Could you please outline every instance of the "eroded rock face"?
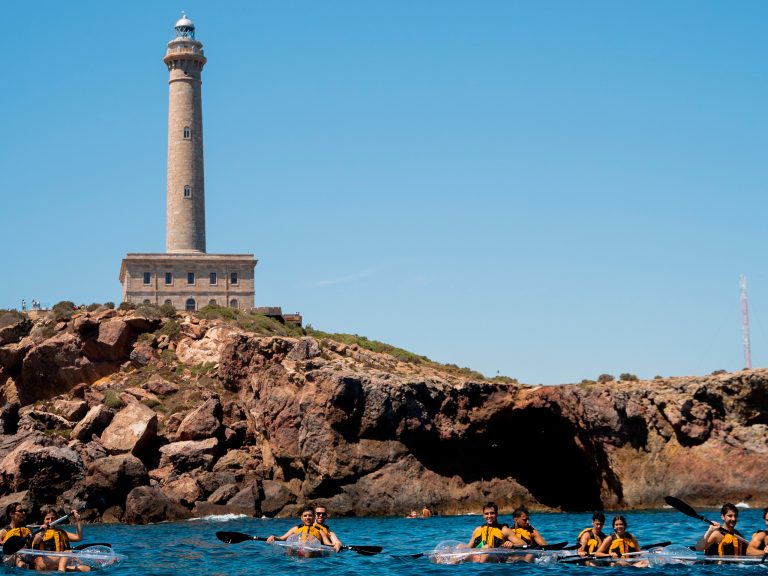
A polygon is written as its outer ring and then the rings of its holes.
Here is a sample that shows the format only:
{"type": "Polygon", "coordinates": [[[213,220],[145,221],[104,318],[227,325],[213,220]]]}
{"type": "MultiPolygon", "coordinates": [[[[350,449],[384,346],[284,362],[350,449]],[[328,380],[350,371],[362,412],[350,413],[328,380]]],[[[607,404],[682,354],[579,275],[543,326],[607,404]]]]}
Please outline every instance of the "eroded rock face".
{"type": "Polygon", "coordinates": [[[184,316],[180,337],[154,334],[136,341],[137,334],[157,328],[160,322],[119,310],[75,316],[70,322],[41,323],[17,332],[0,350],[0,495],[18,493],[36,503],[103,495],[102,518],[106,521],[150,522],[216,513],[292,516],[307,502],[323,502],[337,515],[400,514],[425,505],[443,514],[476,511],[487,500],[496,500],[505,511],[523,503],[533,507],[572,510],[658,506],[666,494],[675,494],[696,506],[729,500],[762,504],[768,500],[768,369],[694,378],[538,387],[470,379],[439,366],[413,364],[347,344],[310,338],[256,337],[226,326],[184,316]]]}

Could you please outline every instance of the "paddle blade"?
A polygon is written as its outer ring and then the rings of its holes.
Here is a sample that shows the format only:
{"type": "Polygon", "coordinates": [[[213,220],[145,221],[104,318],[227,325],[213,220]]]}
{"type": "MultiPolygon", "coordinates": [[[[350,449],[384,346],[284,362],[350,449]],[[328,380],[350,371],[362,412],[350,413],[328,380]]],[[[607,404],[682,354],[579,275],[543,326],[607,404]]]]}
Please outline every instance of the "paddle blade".
{"type": "Polygon", "coordinates": [[[651,544],[641,546],[642,551],[643,550],[649,550],[653,548],[657,548],[666,547],[670,545],[671,545],[671,541],[665,541],[663,542],[662,542],[651,544]]]}
{"type": "Polygon", "coordinates": [[[568,543],[569,542],[563,542],[549,544],[539,547],[540,549],[545,550],[561,550],[565,548],[568,543]]]}
{"type": "Polygon", "coordinates": [[[7,556],[14,554],[26,546],[29,541],[26,537],[22,536],[12,536],[6,540],[3,544],[3,554],[7,556]]]}
{"type": "Polygon", "coordinates": [[[235,544],[250,540],[254,540],[255,538],[249,535],[237,532],[220,531],[216,533],[216,537],[223,542],[230,544],[235,544]]]}
{"type": "Polygon", "coordinates": [[[666,496],[664,499],[667,504],[682,513],[690,517],[698,519],[706,522],[710,521],[697,513],[695,509],[683,501],[679,499],[672,496],[666,496]]]}

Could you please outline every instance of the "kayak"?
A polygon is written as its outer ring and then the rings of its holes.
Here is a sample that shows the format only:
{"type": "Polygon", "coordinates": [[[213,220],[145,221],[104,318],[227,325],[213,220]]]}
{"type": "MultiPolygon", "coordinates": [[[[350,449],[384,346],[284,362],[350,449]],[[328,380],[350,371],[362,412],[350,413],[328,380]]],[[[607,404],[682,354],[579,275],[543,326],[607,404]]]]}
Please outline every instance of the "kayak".
{"type": "Polygon", "coordinates": [[[45,562],[46,571],[57,571],[61,560],[65,558],[66,571],[90,571],[110,568],[118,565],[124,560],[125,556],[114,552],[111,547],[96,545],[80,550],[74,550],[63,552],[58,552],[28,549],[23,549],[12,555],[3,557],[3,565],[20,569],[36,570],[36,563],[39,564],[41,560],[45,562]]]}
{"type": "Polygon", "coordinates": [[[274,541],[272,545],[277,545],[285,555],[301,558],[316,558],[329,556],[334,548],[322,544],[319,540],[312,536],[303,537],[300,535],[292,535],[285,541],[274,541]]]}
{"type": "Polygon", "coordinates": [[[458,541],[445,541],[438,544],[433,551],[424,554],[431,562],[441,564],[456,564],[464,562],[484,562],[491,563],[520,562],[533,562],[539,564],[553,563],[566,552],[559,550],[550,550],[500,547],[494,548],[470,548],[465,544],[458,541]]]}

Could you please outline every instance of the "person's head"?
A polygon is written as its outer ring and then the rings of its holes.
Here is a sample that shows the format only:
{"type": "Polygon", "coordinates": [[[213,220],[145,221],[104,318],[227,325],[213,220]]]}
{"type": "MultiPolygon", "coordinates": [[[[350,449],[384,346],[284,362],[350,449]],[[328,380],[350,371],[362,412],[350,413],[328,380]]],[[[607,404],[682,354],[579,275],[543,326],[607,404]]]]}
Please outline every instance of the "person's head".
{"type": "Polygon", "coordinates": [[[24,524],[26,519],[26,510],[22,503],[12,503],[7,506],[5,513],[7,523],[17,526],[24,524]]]}
{"type": "Polygon", "coordinates": [[[763,518],[767,525],[768,525],[768,507],[766,507],[763,512],[763,518]]]}
{"type": "Polygon", "coordinates": [[[309,526],[313,524],[315,520],[315,515],[313,507],[304,507],[301,513],[301,519],[303,524],[309,526]]]}
{"type": "Polygon", "coordinates": [[[618,515],[613,517],[612,523],[612,527],[614,531],[618,534],[625,532],[627,528],[627,523],[626,518],[622,515],[618,515]]]}
{"type": "Polygon", "coordinates": [[[519,528],[524,528],[529,526],[529,513],[526,507],[519,507],[514,510],[512,514],[515,526],[519,528]]]}
{"type": "Polygon", "coordinates": [[[725,503],[722,507],[720,512],[723,523],[727,527],[733,528],[736,524],[738,520],[738,516],[739,512],[737,507],[730,503],[725,503]]]}
{"type": "Polygon", "coordinates": [[[605,515],[601,511],[596,511],[592,516],[592,523],[594,530],[601,531],[604,526],[605,522],[605,515]]]}
{"type": "Polygon", "coordinates": [[[320,505],[314,507],[315,521],[318,524],[323,524],[327,519],[327,507],[320,505]]]}
{"type": "Polygon", "coordinates": [[[41,509],[40,514],[42,519],[42,523],[46,523],[49,524],[57,519],[57,512],[51,507],[45,507],[41,509]]]}
{"type": "Polygon", "coordinates": [[[487,524],[496,524],[498,516],[498,509],[497,505],[493,502],[488,502],[483,508],[483,515],[484,519],[487,524]]]}

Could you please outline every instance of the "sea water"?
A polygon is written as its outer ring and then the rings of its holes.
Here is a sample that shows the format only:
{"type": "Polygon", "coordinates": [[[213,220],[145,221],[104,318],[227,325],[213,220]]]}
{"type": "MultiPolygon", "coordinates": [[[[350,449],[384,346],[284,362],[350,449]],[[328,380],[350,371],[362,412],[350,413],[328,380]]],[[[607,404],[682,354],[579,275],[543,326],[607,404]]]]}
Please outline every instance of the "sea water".
{"type": "MultiPolygon", "coordinates": [[[[326,558],[300,559],[282,554],[280,548],[256,541],[228,544],[219,541],[214,534],[218,531],[230,531],[265,537],[271,534],[280,535],[299,523],[298,519],[257,519],[241,517],[219,517],[145,526],[111,525],[84,525],[84,542],[110,542],[115,551],[128,556],[123,564],[104,573],[118,576],[160,576],[303,575],[311,572],[313,576],[437,576],[520,573],[524,575],[585,574],[592,576],[609,572],[655,574],[668,576],[707,575],[744,576],[750,574],[768,574],[768,566],[688,566],[674,565],[651,568],[620,567],[602,568],[573,565],[475,564],[444,565],[431,563],[426,557],[415,559],[399,559],[392,556],[432,551],[440,542],[450,540],[468,541],[472,530],[483,522],[479,514],[460,516],[436,516],[429,518],[330,518],[328,522],[345,545],[383,545],[383,553],[370,557],[346,550],[326,558]]],[[[671,510],[627,512],[628,530],[636,536],[641,545],[667,541],[683,545],[693,545],[707,528],[706,524],[671,510]]],[[[565,541],[573,544],[580,530],[591,525],[591,513],[532,513],[531,522],[550,543],[565,541]]],[[[760,509],[741,510],[738,528],[748,539],[755,530],[765,528],[760,509]]],[[[715,510],[699,510],[705,517],[719,520],[719,513],[715,510]]],[[[502,515],[499,521],[511,523],[511,517],[502,515]]],[[[606,513],[608,525],[613,514],[606,513]]]]}

